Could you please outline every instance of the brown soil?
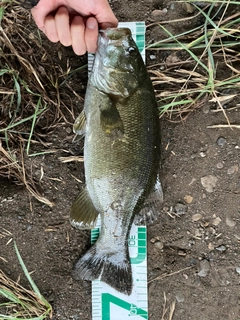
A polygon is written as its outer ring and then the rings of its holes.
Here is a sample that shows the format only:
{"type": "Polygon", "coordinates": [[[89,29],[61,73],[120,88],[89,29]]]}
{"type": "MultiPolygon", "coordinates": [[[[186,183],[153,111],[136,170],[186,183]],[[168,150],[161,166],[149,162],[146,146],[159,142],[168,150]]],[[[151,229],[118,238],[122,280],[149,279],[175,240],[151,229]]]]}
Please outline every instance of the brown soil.
{"type": "MultiPolygon", "coordinates": [[[[239,260],[240,222],[240,175],[240,137],[238,129],[223,128],[215,129],[206,128],[210,125],[226,122],[222,112],[215,112],[206,107],[207,101],[204,106],[191,114],[184,122],[176,123],[170,122],[166,119],[161,119],[162,141],[162,160],[161,171],[164,194],[164,204],[158,222],[148,227],[149,320],[168,319],[170,306],[175,300],[176,304],[172,319],[181,320],[213,320],[237,320],[240,316],[240,276],[236,268],[240,266],[239,260]],[[201,178],[211,176],[215,177],[215,186],[211,191],[202,185],[201,178]]],[[[90,245],[90,232],[74,230],[69,223],[69,208],[79,189],[79,182],[75,179],[84,180],[83,162],[64,163],[59,160],[60,156],[73,155],[82,155],[82,143],[72,145],[72,124],[66,124],[56,129],[47,139],[58,152],[30,158],[28,162],[36,181],[39,181],[44,196],[56,204],[51,208],[30,197],[23,186],[18,186],[6,179],[1,178],[0,205],[0,246],[0,268],[15,280],[21,275],[21,285],[28,286],[17,260],[12,241],[7,245],[11,238],[15,240],[24,261],[33,278],[43,295],[52,303],[54,311],[53,320],[91,319],[91,283],[82,281],[77,282],[72,279],[71,274],[72,266],[90,245]],[[8,230],[12,234],[3,236],[3,229],[8,230]]],[[[162,19],[167,20],[183,18],[189,16],[179,3],[172,1],[175,7],[170,7],[169,1],[121,1],[111,0],[111,6],[120,21],[146,21],[149,25],[152,10],[168,8],[162,19]]],[[[198,19],[170,25],[170,31],[179,32],[192,28],[199,23],[198,19]]],[[[147,30],[147,41],[156,40],[165,36],[156,26],[147,30]]],[[[166,57],[166,52],[153,52],[157,56],[154,62],[149,58],[152,51],[147,51],[148,65],[163,62],[166,57]]],[[[230,121],[239,123],[239,109],[226,111],[230,121]]],[[[63,54],[71,56],[70,62],[77,66],[79,59],[74,57],[70,49],[66,49],[63,54]]],[[[82,96],[84,90],[76,85],[74,90],[82,96]]],[[[82,77],[80,72],[81,83],[86,86],[86,72],[82,77]]],[[[83,102],[77,101],[80,111],[83,102]]]]}

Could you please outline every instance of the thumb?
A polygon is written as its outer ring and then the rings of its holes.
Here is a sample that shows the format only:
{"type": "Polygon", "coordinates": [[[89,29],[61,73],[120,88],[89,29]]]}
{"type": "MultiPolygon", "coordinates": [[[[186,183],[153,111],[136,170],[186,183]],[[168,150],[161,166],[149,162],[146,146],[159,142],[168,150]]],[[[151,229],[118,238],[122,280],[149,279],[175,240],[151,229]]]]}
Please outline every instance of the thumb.
{"type": "Polygon", "coordinates": [[[96,2],[96,4],[94,10],[96,12],[92,12],[97,20],[101,28],[105,29],[111,27],[117,27],[118,25],[118,21],[111,8],[108,2],[109,1],[102,0],[104,1],[100,1],[96,2]]]}
{"type": "Polygon", "coordinates": [[[106,30],[104,29],[111,28],[117,27],[118,23],[119,22],[115,23],[105,22],[104,23],[100,23],[100,28],[106,30]]]}

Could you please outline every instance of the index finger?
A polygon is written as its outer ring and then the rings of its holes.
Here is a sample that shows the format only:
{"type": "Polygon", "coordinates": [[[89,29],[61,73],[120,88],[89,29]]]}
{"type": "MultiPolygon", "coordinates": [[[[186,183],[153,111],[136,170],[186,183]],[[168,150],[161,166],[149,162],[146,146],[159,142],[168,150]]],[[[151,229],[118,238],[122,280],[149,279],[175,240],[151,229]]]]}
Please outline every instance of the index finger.
{"type": "Polygon", "coordinates": [[[45,22],[45,18],[49,15],[48,14],[56,10],[58,7],[55,3],[55,1],[41,0],[36,6],[31,9],[31,12],[35,22],[39,29],[43,31],[44,33],[45,29],[44,26],[45,22]]]}

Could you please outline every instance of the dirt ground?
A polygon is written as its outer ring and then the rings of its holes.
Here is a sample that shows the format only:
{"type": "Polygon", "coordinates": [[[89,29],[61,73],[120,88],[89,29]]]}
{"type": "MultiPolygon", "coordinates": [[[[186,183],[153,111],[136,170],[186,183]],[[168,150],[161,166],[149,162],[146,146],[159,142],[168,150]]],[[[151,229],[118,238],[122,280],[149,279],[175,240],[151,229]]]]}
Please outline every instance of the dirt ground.
{"type": "MultiPolygon", "coordinates": [[[[169,319],[169,309],[172,303],[176,302],[172,320],[179,320],[236,320],[240,318],[240,247],[240,196],[240,140],[239,129],[222,128],[212,129],[207,126],[226,122],[222,112],[214,112],[214,106],[206,101],[203,107],[195,111],[184,121],[176,123],[161,118],[162,148],[162,157],[161,172],[164,195],[164,202],[158,222],[148,226],[148,242],[149,320],[169,319]]],[[[72,144],[72,126],[67,124],[59,128],[48,137],[49,141],[57,152],[31,158],[29,164],[36,180],[40,180],[41,193],[56,204],[51,208],[30,197],[24,187],[15,184],[6,179],[1,178],[0,200],[0,268],[15,281],[21,274],[21,284],[27,286],[13,248],[13,241],[9,243],[10,238],[15,240],[24,261],[34,280],[43,294],[53,306],[53,320],[91,319],[91,283],[82,281],[77,282],[72,279],[71,274],[73,264],[90,246],[90,232],[74,230],[69,223],[69,208],[79,189],[79,183],[76,179],[84,181],[83,162],[64,163],[59,160],[59,156],[74,155],[82,155],[82,144],[72,144]],[[6,235],[4,229],[12,234],[6,235]]],[[[110,0],[112,7],[119,21],[146,21],[147,25],[153,21],[152,12],[156,9],[164,9],[162,20],[171,20],[189,16],[180,3],[158,0],[134,1],[124,0],[120,1],[110,0]]],[[[147,51],[148,65],[164,62],[166,52],[154,52],[155,60],[149,58],[153,52],[147,51]]],[[[176,25],[172,24],[170,28],[172,32],[180,32],[193,27],[187,19],[176,25]]],[[[147,42],[155,41],[164,35],[155,28],[149,28],[147,32],[147,42]]],[[[226,111],[231,123],[239,123],[240,116],[238,108],[226,111]]],[[[86,86],[86,72],[80,81],[86,86]]],[[[83,86],[77,91],[83,96],[83,86]]],[[[82,106],[82,101],[78,102],[80,112],[82,106]]]]}

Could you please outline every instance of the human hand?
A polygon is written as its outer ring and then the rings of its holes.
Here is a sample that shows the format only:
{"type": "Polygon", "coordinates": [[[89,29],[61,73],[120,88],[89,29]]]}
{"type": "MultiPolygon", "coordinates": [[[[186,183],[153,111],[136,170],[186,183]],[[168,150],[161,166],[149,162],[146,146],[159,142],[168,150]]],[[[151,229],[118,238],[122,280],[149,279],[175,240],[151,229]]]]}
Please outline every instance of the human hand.
{"type": "Polygon", "coordinates": [[[107,0],[40,0],[38,4],[31,10],[34,19],[39,29],[44,32],[50,41],[55,42],[60,41],[64,46],[68,46],[72,45],[74,52],[78,55],[82,55],[86,53],[86,51],[94,53],[97,47],[98,28],[105,29],[109,27],[116,27],[118,23],[117,19],[113,13],[107,0]]]}

